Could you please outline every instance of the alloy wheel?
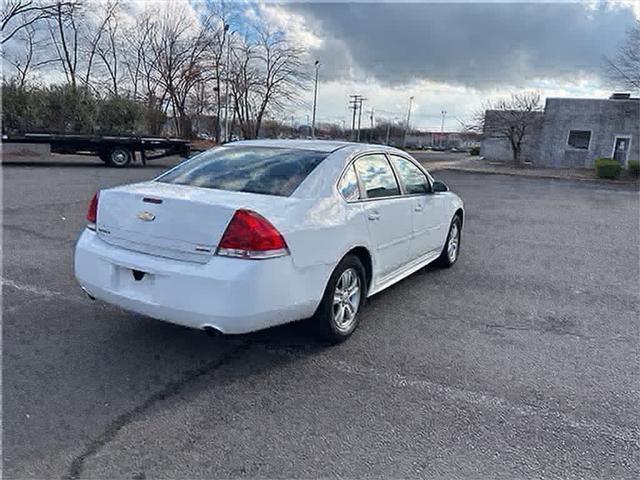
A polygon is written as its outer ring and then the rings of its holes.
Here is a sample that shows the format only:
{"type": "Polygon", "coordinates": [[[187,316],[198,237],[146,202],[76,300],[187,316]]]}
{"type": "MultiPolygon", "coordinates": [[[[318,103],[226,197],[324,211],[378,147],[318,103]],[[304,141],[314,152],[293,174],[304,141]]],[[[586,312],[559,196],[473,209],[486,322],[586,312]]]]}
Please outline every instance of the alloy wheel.
{"type": "Polygon", "coordinates": [[[333,319],[336,329],[342,332],[349,332],[355,324],[357,314],[361,300],[361,283],[359,275],[354,268],[348,268],[342,274],[338,280],[334,293],[332,308],[333,319]]]}

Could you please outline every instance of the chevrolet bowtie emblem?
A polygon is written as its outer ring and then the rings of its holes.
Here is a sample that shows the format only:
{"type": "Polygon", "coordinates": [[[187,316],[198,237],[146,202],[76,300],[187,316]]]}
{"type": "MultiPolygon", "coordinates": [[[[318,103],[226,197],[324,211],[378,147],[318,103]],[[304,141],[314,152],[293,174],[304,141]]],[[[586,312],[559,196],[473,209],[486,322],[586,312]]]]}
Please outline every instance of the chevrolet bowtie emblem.
{"type": "Polygon", "coordinates": [[[144,221],[152,221],[155,219],[155,215],[150,212],[146,211],[145,211],[138,213],[137,217],[141,220],[144,221]]]}

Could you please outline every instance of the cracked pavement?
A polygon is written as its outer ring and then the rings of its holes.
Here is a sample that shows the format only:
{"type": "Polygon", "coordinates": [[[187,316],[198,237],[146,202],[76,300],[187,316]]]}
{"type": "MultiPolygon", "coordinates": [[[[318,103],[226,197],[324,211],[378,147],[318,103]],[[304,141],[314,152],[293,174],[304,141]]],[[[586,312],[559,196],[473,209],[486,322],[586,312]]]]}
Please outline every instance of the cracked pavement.
{"type": "Polygon", "coordinates": [[[95,189],[150,178],[172,162],[151,163],[151,168],[107,169],[95,161],[56,156],[56,163],[17,162],[4,166],[3,243],[3,477],[10,478],[223,478],[361,477],[444,478],[638,478],[640,474],[640,356],[639,196],[634,187],[441,171],[435,174],[463,197],[467,210],[461,259],[452,270],[425,269],[370,300],[359,329],[347,343],[332,348],[316,341],[303,322],[239,337],[211,338],[200,332],[163,323],[86,299],[74,282],[72,264],[73,245],[82,226],[87,203],[95,189]]]}

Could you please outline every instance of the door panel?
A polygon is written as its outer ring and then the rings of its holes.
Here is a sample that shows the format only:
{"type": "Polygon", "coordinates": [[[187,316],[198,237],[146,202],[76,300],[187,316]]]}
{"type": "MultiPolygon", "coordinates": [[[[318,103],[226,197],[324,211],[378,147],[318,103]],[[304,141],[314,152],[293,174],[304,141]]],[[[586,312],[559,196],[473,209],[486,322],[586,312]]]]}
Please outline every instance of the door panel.
{"type": "Polygon", "coordinates": [[[408,261],[411,237],[413,229],[412,218],[412,203],[409,197],[400,196],[400,189],[393,171],[385,155],[381,154],[371,154],[357,159],[355,163],[355,169],[363,189],[362,195],[367,199],[364,203],[364,213],[368,226],[371,242],[375,250],[376,277],[380,278],[389,274],[396,270],[408,261]]]}
{"type": "Polygon", "coordinates": [[[364,214],[367,221],[371,242],[375,249],[375,253],[378,278],[388,275],[409,261],[410,241],[412,230],[412,206],[411,199],[404,197],[365,202],[364,214]]]}
{"type": "Polygon", "coordinates": [[[397,173],[404,192],[411,200],[412,220],[412,239],[410,243],[409,258],[413,260],[441,247],[444,242],[442,235],[444,218],[442,197],[436,193],[431,193],[431,186],[427,177],[420,167],[408,159],[395,155],[390,155],[391,161],[397,173]]]}
{"type": "Polygon", "coordinates": [[[414,204],[413,213],[413,236],[410,249],[410,254],[412,258],[417,258],[426,254],[431,251],[440,249],[444,244],[446,232],[445,217],[443,210],[444,202],[440,194],[436,193],[413,197],[414,204]]]}

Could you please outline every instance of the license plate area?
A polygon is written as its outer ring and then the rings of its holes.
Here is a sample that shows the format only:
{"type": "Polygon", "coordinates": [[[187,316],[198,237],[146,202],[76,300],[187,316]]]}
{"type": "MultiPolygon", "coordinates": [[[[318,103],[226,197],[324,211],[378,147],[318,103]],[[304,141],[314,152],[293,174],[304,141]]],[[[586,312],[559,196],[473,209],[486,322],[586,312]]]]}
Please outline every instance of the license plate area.
{"type": "Polygon", "coordinates": [[[116,266],[116,278],[117,290],[129,297],[149,301],[153,300],[154,287],[156,280],[156,275],[151,273],[122,266],[116,266]]]}

